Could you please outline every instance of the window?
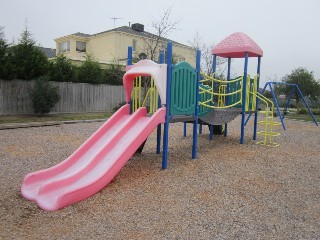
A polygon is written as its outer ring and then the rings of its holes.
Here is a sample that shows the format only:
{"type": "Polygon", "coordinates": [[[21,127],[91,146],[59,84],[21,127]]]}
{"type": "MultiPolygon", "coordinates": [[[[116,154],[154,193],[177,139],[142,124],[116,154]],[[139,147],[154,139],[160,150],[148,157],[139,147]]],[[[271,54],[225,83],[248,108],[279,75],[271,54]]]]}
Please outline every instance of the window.
{"type": "Polygon", "coordinates": [[[76,51],[81,52],[86,52],[86,42],[76,41],[76,51]]]}
{"type": "Polygon", "coordinates": [[[66,52],[70,51],[70,41],[66,41],[59,44],[59,52],[66,52]]]}
{"type": "Polygon", "coordinates": [[[134,39],[132,41],[132,50],[135,51],[136,51],[137,45],[137,41],[138,40],[134,39]]]}

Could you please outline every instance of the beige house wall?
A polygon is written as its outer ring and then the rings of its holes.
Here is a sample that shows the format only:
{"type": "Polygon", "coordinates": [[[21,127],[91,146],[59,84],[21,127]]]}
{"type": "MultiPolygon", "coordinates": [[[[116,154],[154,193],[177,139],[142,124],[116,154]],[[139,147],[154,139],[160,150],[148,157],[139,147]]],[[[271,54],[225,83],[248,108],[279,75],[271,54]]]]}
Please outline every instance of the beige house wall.
{"type": "MultiPolygon", "coordinates": [[[[55,38],[57,51],[59,54],[59,44],[65,41],[70,41],[70,51],[61,53],[67,57],[75,61],[84,61],[86,54],[90,54],[98,61],[103,64],[108,64],[112,63],[116,60],[125,65],[127,57],[128,46],[132,46],[134,38],[136,41],[137,45],[136,51],[133,51],[133,56],[137,58],[139,54],[143,52],[148,54],[146,41],[149,39],[140,36],[118,31],[111,31],[107,32],[98,34],[87,37],[82,37],[75,35],[70,35],[56,39],[55,38]],[[76,51],[76,41],[86,42],[86,53],[76,51]]],[[[186,61],[195,67],[196,52],[193,48],[180,44],[173,42],[173,52],[174,56],[180,56],[176,61],[186,61]]],[[[166,42],[160,42],[158,50],[166,48],[166,42]]]]}

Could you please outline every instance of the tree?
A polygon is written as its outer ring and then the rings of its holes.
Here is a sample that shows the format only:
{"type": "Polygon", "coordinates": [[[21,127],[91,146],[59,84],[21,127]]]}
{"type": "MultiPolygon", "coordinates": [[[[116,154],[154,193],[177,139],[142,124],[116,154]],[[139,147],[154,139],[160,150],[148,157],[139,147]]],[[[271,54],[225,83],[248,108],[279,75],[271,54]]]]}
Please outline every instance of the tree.
{"type": "MultiPolygon", "coordinates": [[[[201,51],[201,70],[207,74],[205,75],[209,75],[209,76],[213,74],[212,63],[213,65],[213,57],[211,52],[212,48],[213,50],[214,44],[210,44],[210,45],[204,42],[198,32],[197,32],[194,38],[190,41],[188,41],[191,46],[195,49],[197,49],[201,51]]],[[[223,74],[226,69],[227,65],[226,66],[227,60],[227,59],[219,57],[217,57],[216,68],[216,77],[220,78],[224,78],[224,74],[223,74]]]]}
{"type": "MultiPolygon", "coordinates": [[[[310,96],[311,99],[317,99],[320,95],[320,82],[315,79],[312,71],[309,72],[309,71],[304,68],[300,67],[301,68],[294,69],[291,73],[286,75],[282,78],[282,82],[294,84],[298,85],[301,91],[304,96],[310,96]]],[[[277,92],[282,91],[283,94],[289,95],[292,88],[293,87],[283,85],[283,86],[278,89],[277,92]]],[[[299,91],[294,91],[294,96],[296,100],[297,106],[298,107],[299,106],[300,96],[298,92],[299,91]]]]}
{"type": "Polygon", "coordinates": [[[20,79],[24,79],[28,80],[37,78],[46,74],[48,69],[48,60],[46,56],[40,49],[36,44],[36,43],[32,38],[32,36],[27,27],[22,33],[19,40],[18,44],[12,47],[12,53],[13,55],[12,62],[15,67],[15,77],[20,79]]]}
{"type": "Polygon", "coordinates": [[[92,56],[88,55],[87,55],[84,62],[78,69],[77,78],[76,80],[79,82],[83,82],[95,84],[99,84],[103,82],[103,71],[101,68],[100,64],[95,60],[94,60],[92,56]]]}
{"type": "Polygon", "coordinates": [[[75,71],[74,67],[71,62],[71,60],[67,58],[63,55],[59,55],[51,62],[50,63],[50,80],[52,81],[56,81],[69,82],[73,80],[75,76],[75,71]]]}
{"type": "Polygon", "coordinates": [[[52,86],[49,81],[49,77],[45,76],[37,79],[31,92],[31,96],[33,105],[34,113],[37,114],[42,114],[49,113],[51,110],[60,99],[60,95],[59,95],[57,87],[52,86]]]}
{"type": "Polygon", "coordinates": [[[147,46],[145,50],[146,54],[148,57],[148,59],[155,61],[158,57],[160,48],[164,48],[163,43],[164,45],[164,43],[163,39],[172,31],[176,29],[177,24],[179,23],[179,19],[172,20],[171,17],[172,7],[169,7],[160,17],[160,19],[152,21],[152,27],[154,34],[149,36],[148,38],[144,38],[144,41],[146,45],[147,46]]]}
{"type": "Polygon", "coordinates": [[[10,46],[7,42],[5,38],[4,27],[0,26],[0,79],[10,79],[14,78],[14,68],[12,64],[12,52],[10,48],[10,46]]]}
{"type": "Polygon", "coordinates": [[[123,80],[122,78],[125,72],[124,69],[123,65],[121,65],[117,62],[114,61],[113,63],[109,65],[109,68],[105,70],[105,83],[113,85],[121,85],[123,84],[123,80]]]}

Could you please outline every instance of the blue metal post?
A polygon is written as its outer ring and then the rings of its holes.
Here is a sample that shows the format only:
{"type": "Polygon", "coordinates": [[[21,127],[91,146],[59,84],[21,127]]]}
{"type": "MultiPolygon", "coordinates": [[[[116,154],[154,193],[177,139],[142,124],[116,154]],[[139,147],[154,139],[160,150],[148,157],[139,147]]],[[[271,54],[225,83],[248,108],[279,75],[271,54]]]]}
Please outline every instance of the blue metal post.
{"type": "MultiPolygon", "coordinates": [[[[156,153],[158,154],[160,153],[161,143],[161,125],[160,123],[157,127],[157,140],[156,153]]],[[[160,51],[159,62],[160,64],[164,63],[164,51],[162,50],[160,51]]],[[[162,107],[161,106],[161,99],[159,95],[158,100],[158,108],[162,107]]]]}
{"type": "Polygon", "coordinates": [[[172,62],[172,43],[168,41],[167,48],[167,54],[166,58],[167,66],[167,81],[166,100],[166,114],[164,126],[163,146],[162,166],[162,169],[167,169],[168,163],[168,142],[170,114],[170,106],[171,86],[171,82],[172,62]]]}
{"type": "Polygon", "coordinates": [[[198,133],[197,135],[198,129],[198,124],[199,106],[199,91],[200,73],[200,64],[201,54],[200,50],[197,50],[196,57],[196,69],[197,73],[196,86],[196,97],[195,102],[196,100],[195,107],[195,121],[193,127],[193,136],[192,155],[192,159],[194,159],[196,158],[197,148],[197,143],[198,133]]]}
{"type": "Polygon", "coordinates": [[[297,84],[294,84],[296,87],[304,103],[307,108],[309,113],[313,119],[314,123],[318,126],[317,120],[315,118],[306,101],[301,91],[300,90],[300,89],[297,84]]]}
{"type": "Polygon", "coordinates": [[[245,120],[245,116],[246,98],[246,91],[247,77],[248,59],[248,51],[247,53],[246,51],[245,56],[244,73],[242,87],[242,114],[241,127],[241,131],[240,144],[243,144],[244,142],[244,134],[245,120]]]}
{"type": "MultiPolygon", "coordinates": [[[[127,64],[128,66],[132,65],[132,55],[133,51],[132,50],[132,46],[128,46],[128,55],[127,64]]],[[[132,101],[131,98],[129,103],[130,105],[130,113],[132,113],[132,101]]]]}
{"type": "MultiPolygon", "coordinates": [[[[213,78],[215,78],[216,72],[216,59],[217,57],[215,53],[213,56],[212,70],[213,72],[213,78]]],[[[210,134],[209,137],[210,140],[213,140],[213,126],[211,125],[209,125],[210,134]]],[[[212,91],[214,91],[214,86],[212,86],[212,91]]],[[[212,96],[213,98],[213,95],[212,96]]],[[[214,109],[213,110],[214,112],[214,109]]]]}
{"type": "MultiPolygon", "coordinates": [[[[256,140],[257,132],[257,126],[258,112],[258,108],[259,100],[260,99],[256,98],[256,105],[255,112],[254,125],[254,129],[253,140],[256,140]]],[[[257,75],[258,76],[257,79],[257,91],[259,91],[260,72],[261,60],[261,56],[258,57],[257,75]]]]}
{"type": "Polygon", "coordinates": [[[268,82],[270,87],[270,89],[273,99],[275,105],[277,110],[277,112],[281,121],[282,125],[284,130],[286,130],[285,124],[282,117],[281,118],[281,114],[278,103],[274,90],[271,84],[271,83],[268,82]]]}
{"type": "MultiPolygon", "coordinates": [[[[230,75],[231,71],[231,59],[229,56],[228,61],[228,68],[227,77],[227,81],[229,81],[231,77],[230,78],[231,73],[230,75]]],[[[225,126],[224,133],[225,138],[227,135],[227,130],[228,130],[227,126],[228,126],[226,122],[225,126]]],[[[226,92],[229,93],[230,91],[230,85],[231,84],[227,83],[227,87],[226,92]]],[[[229,96],[226,96],[226,105],[229,105],[229,96]]]]}
{"type": "Polygon", "coordinates": [[[127,65],[132,65],[132,46],[128,46],[128,54],[127,65]]]}
{"type": "Polygon", "coordinates": [[[184,138],[186,138],[187,127],[187,123],[185,121],[184,123],[183,134],[184,138]]]}

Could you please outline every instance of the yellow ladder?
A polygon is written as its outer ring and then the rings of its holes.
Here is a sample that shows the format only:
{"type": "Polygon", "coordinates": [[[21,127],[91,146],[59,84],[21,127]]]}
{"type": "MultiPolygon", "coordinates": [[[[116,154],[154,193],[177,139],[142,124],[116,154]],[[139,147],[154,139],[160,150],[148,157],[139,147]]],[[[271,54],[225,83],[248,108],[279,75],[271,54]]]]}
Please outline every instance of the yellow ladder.
{"type": "Polygon", "coordinates": [[[274,142],[274,137],[276,137],[280,136],[280,133],[274,131],[274,127],[279,125],[282,123],[274,121],[274,115],[273,117],[274,109],[274,105],[272,101],[268,99],[258,92],[255,93],[251,93],[253,94],[263,102],[266,104],[266,109],[262,111],[259,111],[260,114],[264,114],[264,119],[260,121],[258,121],[258,124],[264,128],[262,130],[257,132],[257,134],[262,136],[263,138],[262,140],[257,142],[257,144],[273,147],[276,147],[280,145],[275,140],[274,142]]]}

